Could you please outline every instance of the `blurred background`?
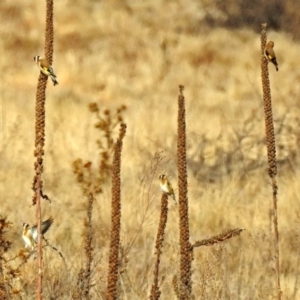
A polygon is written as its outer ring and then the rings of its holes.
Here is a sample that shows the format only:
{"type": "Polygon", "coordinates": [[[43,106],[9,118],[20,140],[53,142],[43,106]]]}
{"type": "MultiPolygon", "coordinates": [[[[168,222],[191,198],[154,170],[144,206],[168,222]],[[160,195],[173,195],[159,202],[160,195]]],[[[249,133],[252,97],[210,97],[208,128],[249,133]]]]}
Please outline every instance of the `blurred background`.
{"type": "MultiPolygon", "coordinates": [[[[48,235],[55,245],[68,255],[74,266],[80,265],[83,222],[86,214],[86,201],[72,171],[72,163],[78,158],[91,162],[95,171],[99,162],[99,149],[96,141],[101,137],[95,126],[97,119],[89,109],[89,103],[96,103],[101,110],[108,109],[113,113],[122,105],[126,106],[123,116],[127,128],[122,157],[122,232],[124,245],[131,245],[130,258],[137,253],[145,253],[134,266],[141,266],[143,271],[132,269],[130,276],[139,282],[141,294],[130,294],[133,299],[145,299],[148,290],[147,277],[151,273],[152,257],[160,204],[160,192],[157,179],[161,172],[170,175],[173,186],[177,191],[177,100],[180,84],[185,86],[187,132],[191,241],[206,238],[227,229],[238,227],[248,230],[221,247],[201,249],[195,257],[196,272],[194,278],[197,286],[209,285],[208,277],[221,288],[225,299],[268,299],[269,287],[273,285],[272,254],[271,189],[267,174],[260,64],[261,60],[260,37],[261,23],[268,23],[268,40],[274,40],[279,72],[269,63],[279,169],[279,222],[281,237],[283,290],[296,300],[299,248],[299,161],[300,69],[297,62],[300,51],[300,2],[295,0],[235,1],[180,0],[166,1],[105,1],[61,0],[54,3],[54,49],[53,66],[59,85],[54,87],[50,79],[47,86],[44,191],[52,200],[52,204],[43,203],[43,218],[53,215],[55,221],[48,235]],[[163,159],[157,168],[152,168],[157,154],[163,159]],[[221,260],[222,271],[213,274],[209,271],[218,268],[221,260]]],[[[34,156],[35,96],[39,71],[33,60],[34,55],[44,56],[45,1],[22,0],[0,0],[0,69],[0,213],[7,216],[14,224],[11,232],[15,252],[24,246],[20,237],[22,222],[34,223],[36,209],[31,206],[34,156]]],[[[103,256],[104,266],[109,242],[110,184],[108,181],[94,206],[95,225],[98,233],[94,241],[103,256]]],[[[178,230],[176,209],[171,202],[165,249],[170,255],[162,268],[166,278],[164,290],[171,289],[170,269],[178,253],[178,230]]]]}

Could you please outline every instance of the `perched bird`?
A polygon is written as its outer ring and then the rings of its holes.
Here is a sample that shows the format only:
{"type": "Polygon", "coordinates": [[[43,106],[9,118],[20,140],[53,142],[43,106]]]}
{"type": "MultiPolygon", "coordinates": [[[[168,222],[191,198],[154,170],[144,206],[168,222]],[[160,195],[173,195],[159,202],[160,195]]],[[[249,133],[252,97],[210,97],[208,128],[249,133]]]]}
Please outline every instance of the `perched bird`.
{"type": "MultiPolygon", "coordinates": [[[[22,237],[25,243],[25,248],[30,247],[31,247],[31,250],[34,250],[34,248],[37,243],[38,238],[37,229],[37,225],[34,226],[30,228],[30,225],[26,223],[23,223],[23,228],[22,237]]],[[[51,216],[50,218],[43,222],[42,221],[41,228],[41,233],[42,235],[46,233],[52,224],[53,223],[53,219],[51,216]]]]}
{"type": "Polygon", "coordinates": [[[161,188],[163,192],[172,197],[175,202],[175,204],[177,204],[177,200],[176,202],[174,191],[171,184],[168,179],[166,175],[161,175],[159,176],[160,182],[160,188],[161,188]]]}
{"type": "Polygon", "coordinates": [[[265,49],[265,56],[268,60],[268,61],[273,63],[275,65],[276,69],[277,72],[279,70],[278,65],[276,58],[276,57],[275,53],[273,49],[274,47],[274,43],[273,41],[269,41],[266,46],[265,49]]]}
{"type": "Polygon", "coordinates": [[[41,56],[36,56],[35,55],[34,60],[37,64],[41,72],[47,76],[51,76],[50,77],[52,81],[54,86],[58,84],[57,80],[56,79],[56,75],[54,73],[53,69],[49,63],[46,59],[39,57],[41,56]]]}

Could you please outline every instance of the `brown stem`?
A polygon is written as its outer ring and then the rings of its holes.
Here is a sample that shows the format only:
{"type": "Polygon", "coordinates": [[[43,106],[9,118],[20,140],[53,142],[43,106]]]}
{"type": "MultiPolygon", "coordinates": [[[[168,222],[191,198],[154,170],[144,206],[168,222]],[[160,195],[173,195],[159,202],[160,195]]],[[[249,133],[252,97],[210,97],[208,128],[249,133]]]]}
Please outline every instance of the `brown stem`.
{"type": "Polygon", "coordinates": [[[89,291],[90,293],[91,283],[91,270],[92,260],[93,248],[92,243],[93,237],[92,220],[92,216],[93,206],[94,196],[90,193],[89,198],[87,213],[86,236],[85,246],[86,262],[84,274],[84,286],[83,295],[85,299],[89,299],[90,298],[89,291]]]}
{"type": "Polygon", "coordinates": [[[179,200],[179,208],[180,230],[180,277],[179,296],[181,300],[189,299],[191,294],[192,289],[191,274],[191,264],[192,256],[190,244],[189,239],[190,238],[189,231],[188,202],[187,174],[186,163],[186,134],[185,111],[185,99],[183,95],[184,86],[179,86],[180,93],[178,99],[178,170],[178,178],[179,200]]]}
{"type": "Polygon", "coordinates": [[[126,125],[122,123],[121,125],[119,137],[116,142],[114,148],[114,152],[112,172],[112,199],[111,222],[111,235],[110,239],[109,262],[109,266],[107,282],[107,289],[106,293],[107,299],[112,300],[117,299],[118,294],[117,287],[118,281],[119,259],[120,238],[121,222],[121,180],[120,176],[121,168],[121,159],[122,141],[125,135],[126,131],[126,125]]]}
{"type": "Polygon", "coordinates": [[[265,121],[266,143],[267,148],[268,164],[269,167],[268,172],[270,178],[272,182],[273,206],[273,213],[274,235],[274,250],[275,254],[274,261],[275,263],[276,277],[277,299],[280,300],[282,292],[281,293],[280,280],[279,247],[279,236],[278,223],[277,200],[277,191],[278,189],[276,181],[277,170],[276,157],[275,137],[274,130],[274,125],[272,111],[272,105],[270,85],[268,69],[268,62],[264,55],[264,51],[267,41],[267,24],[262,24],[261,39],[261,64],[263,96],[264,107],[265,121]]]}
{"type": "Polygon", "coordinates": [[[157,300],[160,298],[161,292],[159,289],[158,282],[159,272],[160,258],[162,251],[165,230],[167,222],[168,214],[168,195],[164,193],[162,194],[161,203],[161,211],[160,218],[157,235],[155,247],[156,251],[156,259],[154,271],[154,278],[151,290],[150,300],[157,300]]]}
{"type": "Polygon", "coordinates": [[[42,270],[43,272],[42,265],[42,246],[41,225],[41,203],[40,198],[41,200],[40,193],[41,181],[40,176],[37,176],[36,193],[36,208],[37,228],[38,235],[37,248],[37,257],[38,273],[37,290],[36,295],[38,300],[42,299],[42,270]]]}
{"type": "MultiPolygon", "coordinates": [[[[37,257],[38,275],[36,297],[38,299],[42,299],[42,278],[43,274],[42,255],[42,247],[41,224],[41,197],[48,199],[48,197],[43,194],[43,183],[42,179],[43,167],[43,162],[45,139],[45,112],[46,90],[47,76],[41,73],[40,73],[37,90],[36,99],[36,120],[35,131],[36,135],[35,140],[35,149],[34,154],[36,158],[36,161],[34,165],[35,173],[33,184],[34,195],[33,198],[33,205],[36,205],[37,231],[38,236],[37,247],[37,257]]],[[[46,9],[46,19],[45,42],[45,55],[49,62],[52,63],[53,49],[53,0],[47,0],[46,9]]]]}
{"type": "Polygon", "coordinates": [[[205,239],[198,241],[191,245],[192,248],[194,248],[202,246],[211,246],[217,243],[219,243],[231,238],[240,234],[244,229],[237,228],[235,229],[231,229],[224,232],[218,235],[205,239]]]}

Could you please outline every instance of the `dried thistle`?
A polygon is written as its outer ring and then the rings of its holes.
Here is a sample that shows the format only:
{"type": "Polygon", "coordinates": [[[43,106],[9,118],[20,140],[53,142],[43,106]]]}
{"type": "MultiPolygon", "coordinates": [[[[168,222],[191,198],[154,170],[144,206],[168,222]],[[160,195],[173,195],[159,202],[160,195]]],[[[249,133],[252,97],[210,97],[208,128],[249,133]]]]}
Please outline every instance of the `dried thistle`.
{"type": "MultiPolygon", "coordinates": [[[[102,192],[102,187],[109,177],[112,171],[112,157],[115,140],[114,128],[123,120],[122,114],[126,107],[122,106],[113,113],[108,109],[101,111],[96,103],[89,104],[89,109],[91,112],[96,114],[97,120],[95,126],[99,131],[100,137],[97,141],[99,152],[99,157],[100,161],[98,166],[94,167],[91,161],[84,162],[83,160],[79,158],[73,162],[73,173],[75,174],[77,182],[80,184],[84,195],[88,197],[89,203],[87,211],[88,215],[88,221],[85,225],[87,230],[85,234],[86,238],[85,244],[86,262],[85,267],[81,269],[78,275],[77,290],[73,296],[74,297],[82,297],[89,298],[89,291],[91,286],[90,281],[91,275],[92,253],[92,222],[91,218],[92,212],[92,199],[94,199],[95,195],[102,192]]],[[[121,130],[119,135],[119,139],[122,139],[125,132],[124,125],[121,125],[121,130]]]]}
{"type": "Polygon", "coordinates": [[[91,276],[92,274],[91,267],[93,259],[93,248],[92,243],[93,239],[92,218],[93,204],[94,198],[92,194],[89,197],[87,212],[87,221],[85,224],[86,228],[85,239],[85,249],[86,261],[85,268],[81,268],[77,276],[76,288],[72,295],[73,299],[90,299],[90,294],[89,294],[91,286],[91,276]]]}
{"type": "Polygon", "coordinates": [[[268,61],[264,54],[265,49],[267,41],[267,24],[262,24],[261,39],[261,67],[262,77],[263,99],[264,105],[265,123],[266,141],[268,161],[268,167],[269,165],[268,173],[271,179],[272,183],[273,207],[274,240],[274,251],[275,253],[274,258],[276,274],[277,299],[280,300],[281,298],[280,275],[279,250],[279,235],[278,224],[277,201],[277,193],[278,189],[276,179],[277,172],[276,153],[275,141],[274,126],[272,110],[272,106],[270,84],[268,70],[268,61]]]}
{"type": "Polygon", "coordinates": [[[268,59],[264,56],[264,52],[267,40],[266,29],[266,24],[262,24],[261,41],[261,64],[262,78],[263,98],[264,104],[265,122],[266,140],[268,160],[269,170],[269,175],[272,179],[276,176],[277,172],[276,157],[275,138],[273,121],[272,106],[270,85],[268,69],[268,59]]]}
{"type": "Polygon", "coordinates": [[[18,255],[12,258],[8,259],[4,255],[10,250],[12,243],[10,240],[6,239],[5,235],[6,235],[12,226],[11,222],[7,220],[7,217],[0,215],[0,299],[10,299],[14,296],[20,294],[20,290],[14,288],[13,284],[11,283],[16,281],[15,279],[20,279],[20,272],[9,264],[9,262],[14,262],[18,255]]]}
{"type": "Polygon", "coordinates": [[[161,203],[161,211],[158,229],[155,246],[156,252],[155,251],[156,256],[156,260],[154,270],[154,278],[151,290],[150,300],[156,300],[160,298],[161,292],[158,285],[159,269],[160,261],[160,257],[162,253],[162,249],[163,245],[165,231],[168,215],[168,195],[164,193],[162,194],[161,203]]]}
{"type": "MultiPolygon", "coordinates": [[[[35,149],[34,154],[36,158],[36,162],[34,164],[35,174],[33,182],[33,188],[34,192],[33,199],[33,205],[37,205],[36,209],[37,221],[38,242],[37,245],[37,254],[38,274],[37,289],[36,293],[37,299],[41,299],[42,291],[42,250],[41,227],[41,197],[45,199],[50,200],[47,196],[43,194],[43,186],[42,175],[44,167],[43,162],[45,139],[45,112],[46,92],[47,76],[40,72],[37,89],[36,100],[36,114],[35,137],[35,149]]],[[[45,43],[45,57],[52,65],[53,49],[53,0],[46,0],[46,20],[45,43]]]]}
{"type": "MultiPolygon", "coordinates": [[[[83,296],[85,299],[89,299],[89,293],[91,286],[91,270],[93,249],[92,242],[93,238],[92,219],[93,204],[94,198],[92,194],[89,197],[87,213],[86,232],[85,250],[86,258],[86,263],[83,275],[83,280],[84,284],[82,288],[78,287],[82,292],[83,296]]],[[[80,273],[79,276],[80,278],[80,273]]]]}
{"type": "Polygon", "coordinates": [[[184,86],[179,86],[180,93],[178,99],[178,144],[177,148],[178,164],[178,179],[179,201],[179,208],[180,230],[180,278],[179,291],[180,299],[189,299],[191,294],[192,288],[191,273],[191,252],[189,238],[190,238],[189,229],[188,204],[187,172],[186,165],[187,164],[186,157],[186,134],[185,111],[185,99],[183,95],[184,86]]]}
{"type": "Polygon", "coordinates": [[[196,241],[192,246],[191,244],[191,248],[194,248],[202,246],[209,246],[213,245],[217,243],[224,242],[224,241],[240,234],[244,229],[236,228],[237,229],[232,229],[225,231],[224,232],[220,234],[207,239],[202,239],[204,240],[196,241]]]}
{"type": "Polygon", "coordinates": [[[114,153],[112,173],[112,198],[111,221],[111,235],[110,239],[109,262],[109,267],[107,281],[107,289],[106,293],[107,299],[112,300],[117,299],[118,294],[118,290],[117,288],[118,284],[119,256],[120,240],[121,220],[121,180],[120,176],[121,168],[121,153],[122,149],[123,141],[126,131],[126,125],[123,123],[121,123],[119,137],[116,142],[114,148],[114,153]]]}
{"type": "Polygon", "coordinates": [[[85,278],[84,274],[85,272],[84,268],[81,268],[77,276],[76,288],[74,292],[72,294],[72,299],[80,300],[83,299],[85,290],[85,278]]]}
{"type": "Polygon", "coordinates": [[[99,137],[96,142],[99,150],[99,162],[97,166],[94,166],[91,161],[84,162],[81,158],[78,159],[73,162],[73,172],[75,175],[77,181],[80,185],[84,194],[88,196],[91,194],[96,194],[101,193],[103,184],[107,182],[111,174],[112,166],[112,157],[115,140],[115,127],[123,121],[123,113],[126,108],[124,105],[120,106],[114,113],[107,109],[101,111],[97,103],[89,103],[89,110],[96,115],[97,121],[94,126],[99,130],[100,139],[99,137]]]}

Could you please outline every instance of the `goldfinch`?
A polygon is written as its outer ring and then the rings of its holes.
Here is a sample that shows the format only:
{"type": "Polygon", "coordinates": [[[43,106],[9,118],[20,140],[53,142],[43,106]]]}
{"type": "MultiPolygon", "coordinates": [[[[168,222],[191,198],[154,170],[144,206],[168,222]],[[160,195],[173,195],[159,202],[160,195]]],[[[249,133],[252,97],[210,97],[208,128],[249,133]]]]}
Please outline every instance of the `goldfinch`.
{"type": "Polygon", "coordinates": [[[40,57],[40,56],[36,56],[35,55],[34,60],[37,64],[41,72],[47,76],[51,76],[50,77],[52,81],[54,86],[58,84],[57,80],[56,79],[56,75],[54,73],[53,69],[50,65],[48,61],[45,59],[40,57]]]}
{"type": "Polygon", "coordinates": [[[177,206],[177,202],[175,196],[174,191],[171,184],[168,179],[166,175],[160,175],[159,177],[160,183],[160,187],[163,192],[172,197],[175,202],[175,203],[177,206]]]}
{"type": "Polygon", "coordinates": [[[276,57],[275,53],[273,49],[274,47],[274,43],[273,41],[269,41],[266,46],[265,49],[265,56],[268,60],[268,61],[273,63],[275,65],[276,69],[277,72],[279,70],[278,65],[276,58],[276,57]]]}
{"type": "MultiPolygon", "coordinates": [[[[34,250],[34,248],[37,243],[38,238],[37,229],[37,225],[34,226],[30,228],[30,225],[26,223],[23,223],[23,228],[22,237],[25,243],[25,248],[30,247],[31,247],[31,250],[34,250]]],[[[42,235],[46,233],[52,224],[53,223],[53,219],[51,216],[50,218],[43,222],[42,221],[41,227],[41,231],[42,235]]]]}

